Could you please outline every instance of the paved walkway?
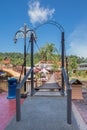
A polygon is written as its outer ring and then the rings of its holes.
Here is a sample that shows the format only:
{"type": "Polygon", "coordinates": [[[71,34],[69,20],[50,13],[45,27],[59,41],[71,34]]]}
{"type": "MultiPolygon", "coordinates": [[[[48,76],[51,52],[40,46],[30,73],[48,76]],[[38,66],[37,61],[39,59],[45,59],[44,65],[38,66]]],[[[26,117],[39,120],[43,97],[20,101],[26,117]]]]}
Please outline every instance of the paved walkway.
{"type": "Polygon", "coordinates": [[[85,100],[73,100],[74,105],[75,103],[76,108],[79,112],[87,126],[87,93],[83,93],[83,99],[85,100]]]}
{"type": "MultiPolygon", "coordinates": [[[[22,117],[20,122],[16,122],[16,117],[14,117],[5,130],[87,130],[86,127],[80,127],[80,122],[77,122],[75,117],[74,116],[75,113],[76,116],[78,112],[76,111],[74,111],[74,108],[73,108],[74,114],[73,113],[72,114],[72,123],[71,125],[67,124],[67,101],[66,97],[58,96],[57,97],[53,95],[52,97],[46,96],[45,97],[41,96],[40,97],[36,96],[30,97],[29,95],[26,99],[23,105],[22,104],[22,109],[21,111],[22,117]],[[86,129],[81,129],[84,128],[86,129]]],[[[51,84],[55,84],[54,74],[52,76],[48,83],[52,88],[51,84]]],[[[44,87],[46,87],[45,84],[44,87]]],[[[82,121],[81,122],[82,124],[82,121]]]]}
{"type": "MultiPolygon", "coordinates": [[[[81,115],[73,102],[72,103],[72,107],[75,117],[77,121],[78,127],[79,125],[80,130],[87,130],[87,125],[83,119],[81,115]]],[[[86,113],[87,112],[83,112],[83,115],[85,113],[86,116],[86,113]]]]}
{"type": "Polygon", "coordinates": [[[67,116],[66,110],[67,112],[66,107],[67,107],[66,104],[66,97],[28,97],[25,101],[23,105],[22,106],[21,114],[22,114],[21,120],[20,122],[16,122],[16,118],[15,116],[5,130],[79,130],[78,126],[77,125],[76,121],[73,115],[72,116],[72,125],[67,124],[67,119],[66,114],[67,116]]]}
{"type": "MultiPolygon", "coordinates": [[[[14,99],[7,99],[7,93],[5,92],[1,93],[0,94],[0,130],[4,130],[5,128],[12,119],[14,117],[16,109],[16,100],[14,99]]],[[[25,102],[24,101],[24,99],[21,99],[21,103],[25,102]]]]}

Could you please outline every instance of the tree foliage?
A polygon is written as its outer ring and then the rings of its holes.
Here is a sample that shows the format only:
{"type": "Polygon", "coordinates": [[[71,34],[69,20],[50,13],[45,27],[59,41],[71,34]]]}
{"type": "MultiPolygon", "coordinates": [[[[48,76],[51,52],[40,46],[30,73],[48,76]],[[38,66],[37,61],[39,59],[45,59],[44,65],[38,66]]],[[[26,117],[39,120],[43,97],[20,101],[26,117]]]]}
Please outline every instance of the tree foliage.
{"type": "MultiPolygon", "coordinates": [[[[54,60],[52,61],[56,60],[56,56],[58,58],[57,56],[59,55],[55,53],[57,52],[58,54],[58,51],[56,47],[55,48],[55,44],[51,43],[46,43],[46,45],[45,46],[41,48],[39,53],[42,59],[46,61],[49,60],[54,60]],[[56,55],[55,56],[55,54],[56,54],[56,55]]],[[[57,60],[58,60],[58,59],[57,58],[57,60]]]]}
{"type": "MultiPolygon", "coordinates": [[[[58,54],[58,51],[56,47],[55,49],[55,44],[51,43],[46,43],[41,49],[40,47],[40,51],[34,53],[34,64],[38,63],[40,60],[46,60],[44,61],[50,60],[54,61],[55,64],[55,61],[61,61],[61,56],[62,55],[58,54]]],[[[24,54],[22,53],[11,52],[7,53],[7,52],[4,53],[0,52],[0,61],[3,61],[5,57],[8,57],[10,59],[11,63],[11,64],[16,65],[23,65],[24,59],[24,54]]],[[[68,57],[68,68],[70,72],[74,69],[75,69],[79,66],[77,65],[84,62],[87,62],[87,58],[75,56],[76,55],[71,55],[69,56],[68,57]]],[[[27,54],[26,58],[27,64],[27,66],[30,66],[31,62],[30,61],[30,54],[27,54]]],[[[55,68],[58,66],[54,65],[55,68]]]]}

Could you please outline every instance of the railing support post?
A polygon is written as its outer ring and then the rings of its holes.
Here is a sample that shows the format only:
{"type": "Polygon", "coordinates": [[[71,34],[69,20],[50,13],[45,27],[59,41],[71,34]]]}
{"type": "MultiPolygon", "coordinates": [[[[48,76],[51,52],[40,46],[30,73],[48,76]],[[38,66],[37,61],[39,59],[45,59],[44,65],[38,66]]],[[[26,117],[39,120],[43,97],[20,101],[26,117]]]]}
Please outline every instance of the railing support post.
{"type": "MultiPolygon", "coordinates": [[[[27,27],[25,23],[24,28],[24,77],[26,74],[26,27],[27,27]]],[[[24,87],[24,92],[26,92],[26,82],[25,80],[24,87]]]]}
{"type": "MultiPolygon", "coordinates": [[[[65,49],[64,44],[64,32],[62,32],[62,36],[61,40],[62,46],[62,68],[64,68],[64,47],[65,49]]],[[[62,75],[62,95],[64,95],[64,81],[63,72],[62,75]]]]}
{"type": "MultiPolygon", "coordinates": [[[[31,39],[30,37],[31,47],[31,67],[33,70],[34,64],[34,35],[35,34],[31,33],[31,39]]],[[[31,76],[31,96],[33,96],[34,86],[34,74],[32,69],[31,76]]]]}
{"type": "Polygon", "coordinates": [[[20,104],[21,106],[20,101],[20,88],[17,87],[16,90],[16,121],[20,121],[21,119],[21,107],[20,104]]]}
{"type": "Polygon", "coordinates": [[[67,89],[67,123],[70,124],[72,123],[71,117],[73,116],[71,116],[72,112],[72,97],[71,99],[72,95],[72,89],[67,89]]]}
{"type": "Polygon", "coordinates": [[[68,71],[68,57],[66,57],[66,71],[68,79],[68,83],[69,82],[69,78],[68,71]]]}

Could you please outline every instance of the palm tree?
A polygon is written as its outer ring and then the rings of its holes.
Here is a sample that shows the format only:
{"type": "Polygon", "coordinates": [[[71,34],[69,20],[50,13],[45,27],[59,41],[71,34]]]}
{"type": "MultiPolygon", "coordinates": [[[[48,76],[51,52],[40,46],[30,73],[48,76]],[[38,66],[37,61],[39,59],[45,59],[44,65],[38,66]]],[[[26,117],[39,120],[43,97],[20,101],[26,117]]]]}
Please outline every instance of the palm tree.
{"type": "Polygon", "coordinates": [[[60,61],[60,56],[58,50],[55,46],[56,45],[52,43],[48,43],[46,44],[47,52],[47,59],[55,61],[60,61]]]}
{"type": "Polygon", "coordinates": [[[46,52],[47,54],[46,49],[47,48],[43,47],[40,49],[40,53],[39,51],[41,59],[45,60],[46,62],[47,59],[46,52]]]}
{"type": "Polygon", "coordinates": [[[40,55],[42,59],[46,61],[49,60],[53,60],[53,61],[57,60],[57,62],[59,58],[58,56],[57,58],[55,54],[57,51],[57,55],[59,56],[58,53],[58,51],[56,47],[55,48],[55,44],[51,43],[46,43],[46,45],[40,49],[40,55]]]}

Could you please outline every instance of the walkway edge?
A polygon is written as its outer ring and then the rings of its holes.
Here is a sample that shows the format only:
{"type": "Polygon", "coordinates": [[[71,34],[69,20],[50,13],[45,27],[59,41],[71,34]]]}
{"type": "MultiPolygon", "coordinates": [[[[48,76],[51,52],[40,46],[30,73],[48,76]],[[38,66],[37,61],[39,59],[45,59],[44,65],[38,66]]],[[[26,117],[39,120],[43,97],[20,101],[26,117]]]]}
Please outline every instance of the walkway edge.
{"type": "Polygon", "coordinates": [[[74,115],[76,119],[76,121],[78,125],[80,130],[87,130],[87,123],[86,125],[80,114],[76,108],[77,107],[73,104],[75,103],[72,103],[72,108],[74,115]]]}

